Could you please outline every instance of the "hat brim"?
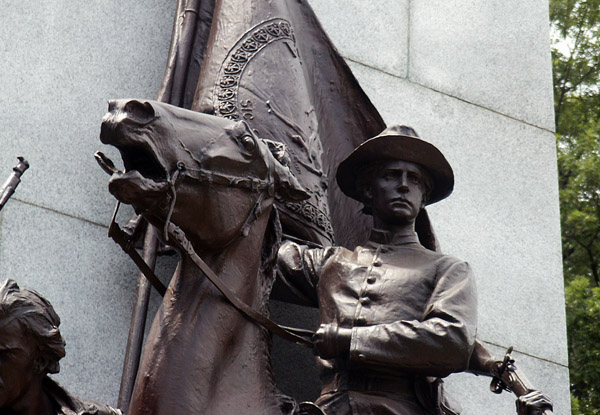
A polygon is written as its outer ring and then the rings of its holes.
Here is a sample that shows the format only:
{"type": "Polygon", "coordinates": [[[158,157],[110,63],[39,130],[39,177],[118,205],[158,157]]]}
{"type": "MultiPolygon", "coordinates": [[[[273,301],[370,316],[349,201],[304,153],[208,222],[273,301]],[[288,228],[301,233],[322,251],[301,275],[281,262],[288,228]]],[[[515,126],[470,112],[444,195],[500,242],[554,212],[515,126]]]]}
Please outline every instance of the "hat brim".
{"type": "Polygon", "coordinates": [[[452,192],[454,185],[454,176],[451,166],[443,155],[435,146],[417,137],[402,135],[382,135],[369,139],[358,147],[344,160],[339,165],[336,175],[337,182],[342,191],[351,198],[362,201],[362,195],[356,185],[360,173],[365,165],[384,160],[398,160],[416,163],[426,170],[433,182],[433,188],[429,196],[428,205],[435,203],[449,196],[452,192]]]}

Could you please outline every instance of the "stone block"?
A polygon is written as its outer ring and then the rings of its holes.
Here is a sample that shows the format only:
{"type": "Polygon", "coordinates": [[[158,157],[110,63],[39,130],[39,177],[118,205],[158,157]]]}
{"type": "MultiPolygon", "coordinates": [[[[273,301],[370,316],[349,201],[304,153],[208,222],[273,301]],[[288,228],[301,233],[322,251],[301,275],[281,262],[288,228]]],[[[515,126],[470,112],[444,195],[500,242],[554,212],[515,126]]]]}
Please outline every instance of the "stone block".
{"type": "Polygon", "coordinates": [[[409,79],[414,82],[549,130],[554,130],[552,81],[547,1],[529,2],[518,0],[466,1],[458,0],[411,1],[410,26],[409,79]]]}
{"type": "MultiPolygon", "coordinates": [[[[0,279],[14,278],[20,286],[34,289],[50,300],[62,320],[60,328],[67,345],[67,355],[61,362],[61,372],[54,377],[76,395],[116,405],[138,271],[134,264],[107,235],[107,229],[88,222],[16,201],[11,199],[0,215],[0,279]]],[[[167,281],[172,270],[171,264],[163,262],[157,273],[167,281]]],[[[155,311],[158,302],[155,298],[152,305],[155,311]]]]}
{"type": "Polygon", "coordinates": [[[352,64],[352,70],[388,124],[403,123],[413,126],[421,136],[439,147],[454,168],[456,186],[452,196],[428,209],[444,252],[468,261],[476,273],[479,292],[480,336],[487,341],[504,346],[514,345],[517,350],[563,364],[567,363],[564,299],[562,273],[555,141],[552,133],[523,123],[502,115],[360,65],[352,64]]]}
{"type": "MultiPolygon", "coordinates": [[[[9,172],[19,154],[32,163],[15,198],[98,223],[107,223],[114,203],[107,191],[107,177],[94,162],[93,153],[103,147],[98,139],[101,119],[107,109],[106,99],[128,97],[155,98],[165,67],[175,6],[175,2],[164,0],[151,0],[147,2],[122,2],[113,0],[101,2],[40,2],[31,13],[25,11],[21,2],[11,0],[3,3],[0,25],[2,60],[0,64],[0,89],[4,92],[0,106],[0,167],[9,172]]],[[[117,154],[113,149],[104,150],[113,157],[117,154]]]]}
{"type": "Polygon", "coordinates": [[[334,0],[316,0],[310,2],[312,7],[328,35],[343,56],[351,60],[363,63],[400,77],[406,77],[408,65],[408,54],[409,0],[382,0],[376,1],[346,0],[342,3],[334,0]]]}

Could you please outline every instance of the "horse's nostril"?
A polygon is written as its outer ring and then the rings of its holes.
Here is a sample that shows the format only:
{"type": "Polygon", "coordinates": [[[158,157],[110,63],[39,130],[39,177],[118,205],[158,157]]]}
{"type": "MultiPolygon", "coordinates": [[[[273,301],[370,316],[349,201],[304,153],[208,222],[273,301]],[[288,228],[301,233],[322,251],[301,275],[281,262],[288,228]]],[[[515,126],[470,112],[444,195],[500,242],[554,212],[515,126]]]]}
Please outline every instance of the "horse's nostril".
{"type": "Polygon", "coordinates": [[[151,121],[155,118],[155,112],[153,106],[148,102],[142,102],[135,100],[131,100],[125,104],[124,108],[124,112],[126,112],[129,119],[136,122],[136,123],[143,124],[149,123],[151,121]]]}

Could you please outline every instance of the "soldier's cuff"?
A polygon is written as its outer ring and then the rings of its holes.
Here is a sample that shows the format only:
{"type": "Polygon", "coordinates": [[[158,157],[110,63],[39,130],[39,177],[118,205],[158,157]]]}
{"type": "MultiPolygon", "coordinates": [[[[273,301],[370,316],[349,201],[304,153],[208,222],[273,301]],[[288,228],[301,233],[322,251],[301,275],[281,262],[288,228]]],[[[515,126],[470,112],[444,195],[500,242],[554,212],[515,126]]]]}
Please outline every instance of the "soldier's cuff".
{"type": "Polygon", "coordinates": [[[350,344],[349,359],[350,363],[355,364],[359,364],[366,360],[366,357],[362,350],[363,349],[358,326],[351,329],[351,339],[350,344]]]}

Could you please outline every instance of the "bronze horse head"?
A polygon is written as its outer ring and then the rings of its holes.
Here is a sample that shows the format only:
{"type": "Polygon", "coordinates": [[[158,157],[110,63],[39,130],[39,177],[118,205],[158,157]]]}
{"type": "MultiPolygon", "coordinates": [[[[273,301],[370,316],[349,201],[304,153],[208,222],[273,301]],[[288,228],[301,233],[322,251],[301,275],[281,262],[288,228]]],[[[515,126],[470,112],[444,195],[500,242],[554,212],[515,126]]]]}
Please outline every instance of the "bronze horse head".
{"type": "MultiPolygon", "coordinates": [[[[195,112],[153,101],[120,100],[109,102],[109,111],[102,121],[101,142],[115,146],[121,152],[125,172],[109,166],[104,169],[112,172],[108,190],[119,200],[130,205],[159,228],[171,222],[183,230],[196,250],[224,283],[243,301],[257,311],[265,313],[274,275],[260,272],[263,249],[267,229],[274,226],[271,211],[275,197],[291,200],[301,200],[307,196],[287,166],[283,145],[259,138],[246,123],[195,112]]],[[[129,411],[131,415],[140,414],[201,413],[206,414],[242,413],[261,415],[286,413],[276,390],[270,367],[269,334],[261,327],[249,321],[228,303],[187,256],[182,254],[179,265],[170,283],[147,339],[129,411]]]]}

